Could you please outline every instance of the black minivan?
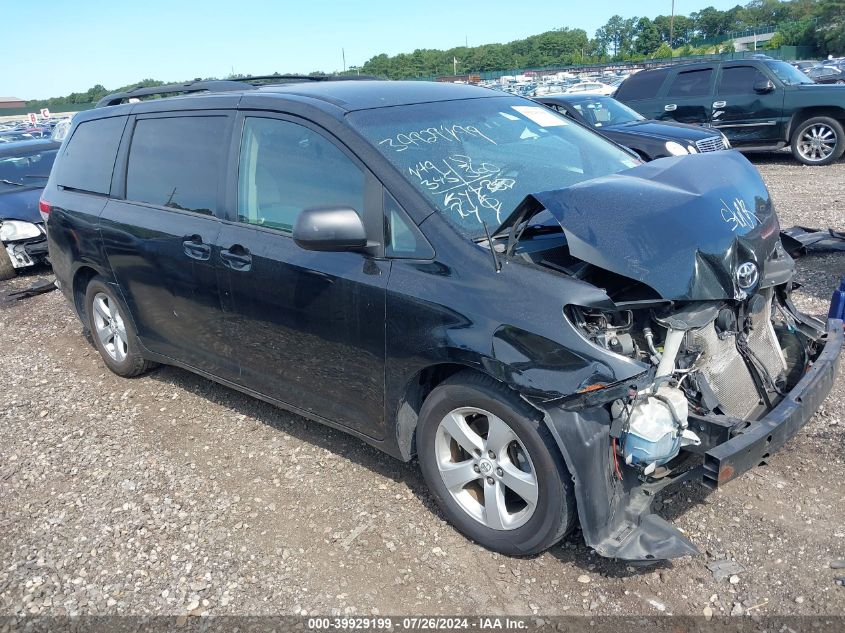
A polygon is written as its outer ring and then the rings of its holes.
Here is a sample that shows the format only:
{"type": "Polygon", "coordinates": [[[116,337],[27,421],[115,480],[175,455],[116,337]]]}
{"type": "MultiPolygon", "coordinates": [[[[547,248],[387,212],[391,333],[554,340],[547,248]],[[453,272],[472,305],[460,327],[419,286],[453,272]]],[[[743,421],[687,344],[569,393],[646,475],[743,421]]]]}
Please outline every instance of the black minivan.
{"type": "Polygon", "coordinates": [[[76,115],[40,202],[57,280],[110,370],[130,378],[159,363],[174,364],[323,423],[345,430],[404,461],[416,457],[432,493],[447,518],[469,538],[508,555],[538,553],[562,538],[579,518],[586,542],[601,554],[630,560],[667,559],[697,551],[683,534],[649,510],[654,494],[667,485],[695,478],[712,489],[767,459],[804,425],[831,390],[843,337],[841,320],[824,324],[797,311],[791,300],[793,262],[782,247],[770,197],[755,168],[735,151],[666,158],[644,164],[599,135],[531,101],[471,86],[428,83],[275,78],[276,83],[203,82],[110,95],[96,109],[76,115]],[[145,99],[169,92],[186,93],[172,98],[145,99]]]}

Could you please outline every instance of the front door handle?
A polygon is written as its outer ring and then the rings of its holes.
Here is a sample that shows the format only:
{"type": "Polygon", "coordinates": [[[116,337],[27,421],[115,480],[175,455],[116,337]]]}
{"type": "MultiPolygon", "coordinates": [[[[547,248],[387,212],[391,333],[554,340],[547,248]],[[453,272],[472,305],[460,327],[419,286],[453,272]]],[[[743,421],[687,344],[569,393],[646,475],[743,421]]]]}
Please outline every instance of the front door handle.
{"type": "Polygon", "coordinates": [[[664,110],[667,112],[672,112],[677,110],[677,104],[669,104],[665,105],[664,110]]]}
{"type": "Polygon", "coordinates": [[[727,103],[726,101],[717,101],[713,102],[712,107],[715,109],[720,109],[726,107],[727,103]]]}
{"type": "Polygon", "coordinates": [[[211,249],[209,245],[203,243],[200,235],[194,235],[186,238],[182,243],[184,253],[190,258],[202,261],[206,261],[210,259],[211,249]]]}
{"type": "Polygon", "coordinates": [[[226,266],[236,271],[248,271],[251,269],[252,259],[250,251],[237,243],[228,249],[222,249],[220,252],[220,258],[226,266]]]}

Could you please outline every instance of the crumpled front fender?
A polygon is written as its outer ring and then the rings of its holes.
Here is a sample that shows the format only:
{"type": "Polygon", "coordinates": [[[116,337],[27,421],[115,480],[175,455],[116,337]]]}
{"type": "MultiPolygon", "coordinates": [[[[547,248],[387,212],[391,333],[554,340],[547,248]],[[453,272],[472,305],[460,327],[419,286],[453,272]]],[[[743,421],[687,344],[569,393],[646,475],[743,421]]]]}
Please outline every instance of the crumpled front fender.
{"type": "Polygon", "coordinates": [[[640,481],[632,471],[624,469],[622,481],[616,479],[610,437],[610,413],[603,407],[596,407],[582,411],[576,411],[555,407],[544,409],[546,423],[556,440],[573,477],[580,524],[586,543],[602,556],[632,561],[656,561],[697,554],[698,550],[679,530],[658,516],[651,513],[651,505],[656,493],[670,483],[677,483],[679,478],[666,478],[654,484],[646,484],[640,481]]]}

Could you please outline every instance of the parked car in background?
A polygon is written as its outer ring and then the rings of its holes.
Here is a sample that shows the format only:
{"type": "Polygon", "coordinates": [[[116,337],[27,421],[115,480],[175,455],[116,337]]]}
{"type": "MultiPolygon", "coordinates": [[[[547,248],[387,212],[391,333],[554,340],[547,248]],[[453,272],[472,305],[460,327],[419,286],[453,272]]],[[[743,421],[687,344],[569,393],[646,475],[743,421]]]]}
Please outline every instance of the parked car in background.
{"type": "Polygon", "coordinates": [[[586,81],[573,84],[565,90],[566,94],[576,93],[587,94],[592,94],[611,95],[616,91],[616,87],[600,82],[596,82],[586,81]]]}
{"type": "Polygon", "coordinates": [[[53,128],[51,135],[51,140],[59,142],[63,141],[67,135],[70,128],[71,119],[69,118],[59,120],[53,128]]]}
{"type": "Polygon", "coordinates": [[[616,98],[641,113],[645,118],[711,126],[725,133],[733,147],[742,150],[774,150],[789,146],[796,160],[808,165],[827,165],[839,159],[845,151],[845,86],[825,86],[815,84],[812,79],[785,62],[771,59],[747,59],[745,60],[699,62],[643,71],[633,75],[619,87],[616,98]]]}
{"type": "Polygon", "coordinates": [[[673,122],[649,121],[632,109],[611,97],[594,95],[559,94],[536,97],[535,100],[561,113],[593,128],[611,140],[632,150],[645,160],[651,160],[668,156],[714,151],[731,148],[725,135],[710,128],[673,122]]]}
{"type": "Polygon", "coordinates": [[[17,269],[29,267],[45,261],[47,254],[46,236],[38,207],[39,198],[47,180],[60,144],[50,140],[28,140],[30,141],[13,142],[0,145],[0,239],[3,247],[0,251],[0,279],[7,279],[15,275],[17,269]]]}
{"type": "Polygon", "coordinates": [[[0,143],[11,143],[36,139],[36,136],[27,131],[18,129],[9,130],[0,132],[0,143]]]}
{"type": "Polygon", "coordinates": [[[757,170],[739,153],[699,154],[643,163],[601,135],[529,100],[467,85],[426,82],[342,81],[303,77],[257,88],[246,81],[210,82],[140,89],[105,97],[97,108],[76,115],[41,199],[56,280],[108,367],[120,376],[136,376],[158,363],[177,365],[354,435],[402,460],[417,459],[435,501],[457,529],[488,548],[511,555],[537,554],[566,536],[578,516],[586,543],[604,557],[651,562],[696,553],[688,537],[649,510],[661,488],[695,479],[714,489],[767,459],[805,425],[832,387],[843,336],[841,320],[826,325],[797,311],[790,299],[794,264],[782,248],[771,198],[757,170]],[[126,100],[170,92],[196,93],[213,92],[126,104],[126,100]]]}
{"type": "Polygon", "coordinates": [[[845,66],[839,65],[823,65],[816,66],[805,72],[816,84],[845,84],[845,66]]]}
{"type": "Polygon", "coordinates": [[[799,60],[790,62],[789,62],[792,66],[805,73],[805,74],[812,68],[818,64],[818,62],[813,60],[799,60]]]}

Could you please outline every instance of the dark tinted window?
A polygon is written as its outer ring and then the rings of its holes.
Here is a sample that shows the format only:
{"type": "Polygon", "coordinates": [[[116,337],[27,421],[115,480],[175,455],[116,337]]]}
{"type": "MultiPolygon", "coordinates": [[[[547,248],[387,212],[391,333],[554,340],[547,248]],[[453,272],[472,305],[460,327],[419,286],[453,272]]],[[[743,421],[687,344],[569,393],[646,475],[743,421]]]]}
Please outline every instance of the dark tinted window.
{"type": "Polygon", "coordinates": [[[364,202],[364,174],[349,157],[327,139],[309,128],[285,120],[251,117],[245,120],[240,152],[238,210],[239,221],[290,231],[301,210],[321,206],[348,206],[363,216],[364,202]]]}
{"type": "Polygon", "coordinates": [[[616,98],[623,101],[629,101],[653,98],[657,95],[668,73],[666,70],[657,70],[653,71],[645,71],[634,74],[622,83],[617,93],[616,98]]]}
{"type": "Polygon", "coordinates": [[[710,91],[710,83],[713,73],[713,69],[703,69],[701,70],[696,70],[681,72],[676,76],[671,85],[667,94],[668,97],[689,97],[707,95],[710,91]]]}
{"type": "Polygon", "coordinates": [[[116,154],[127,117],[114,117],[84,122],[78,125],[64,149],[56,176],[56,185],[101,194],[109,194],[116,154]]]}
{"type": "Polygon", "coordinates": [[[185,117],[142,119],[136,122],[129,154],[126,188],[126,199],[206,214],[213,214],[217,208],[217,190],[221,177],[222,162],[225,158],[225,134],[227,119],[221,116],[211,117],[185,117]]]}
{"type": "Polygon", "coordinates": [[[409,219],[396,201],[389,193],[385,192],[384,197],[385,227],[385,254],[390,257],[399,258],[428,259],[434,257],[434,252],[416,225],[409,219]]]}
{"type": "Polygon", "coordinates": [[[753,93],[753,85],[759,80],[765,80],[766,78],[757,68],[749,66],[735,67],[723,68],[718,90],[719,94],[738,94],[753,93]]]}

